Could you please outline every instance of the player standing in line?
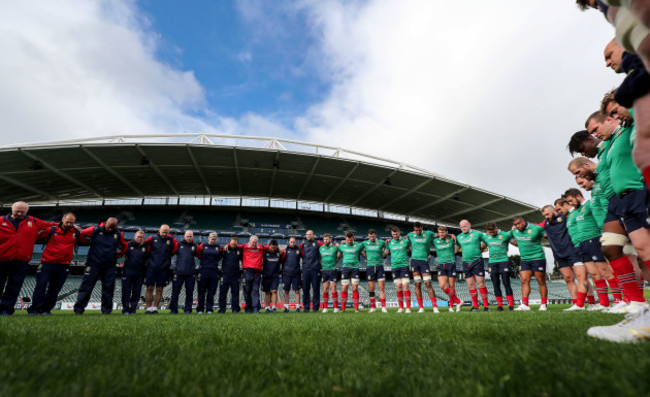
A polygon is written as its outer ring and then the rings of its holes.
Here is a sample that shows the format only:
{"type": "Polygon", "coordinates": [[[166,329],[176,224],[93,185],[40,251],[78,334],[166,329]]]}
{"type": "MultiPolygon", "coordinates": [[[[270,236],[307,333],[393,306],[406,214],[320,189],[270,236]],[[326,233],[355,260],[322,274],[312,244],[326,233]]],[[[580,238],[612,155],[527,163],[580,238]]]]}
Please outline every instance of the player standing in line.
{"type": "Polygon", "coordinates": [[[494,289],[494,292],[497,303],[497,311],[503,311],[503,299],[500,284],[502,280],[505,289],[509,310],[514,310],[514,299],[513,292],[510,281],[510,271],[511,267],[508,255],[508,249],[509,243],[512,239],[512,233],[500,231],[495,223],[489,222],[487,225],[487,231],[482,237],[482,241],[487,245],[489,252],[489,269],[494,289]]]}
{"type": "Polygon", "coordinates": [[[481,252],[486,246],[482,241],[483,233],[479,231],[472,230],[470,222],[466,220],[462,220],[459,224],[462,233],[456,237],[456,243],[462,249],[463,268],[466,280],[472,300],[472,307],[471,311],[479,311],[479,306],[476,286],[478,285],[484,307],[484,311],[489,311],[488,292],[485,283],[485,276],[484,263],[481,252]]]}
{"type": "Polygon", "coordinates": [[[599,297],[599,306],[593,308],[601,310],[610,307],[607,284],[609,280],[613,291],[616,303],[622,299],[616,278],[611,268],[607,263],[602,253],[602,246],[600,240],[602,233],[598,226],[591,210],[591,201],[585,199],[582,194],[578,189],[569,189],[564,193],[564,197],[570,205],[574,206],[575,218],[575,222],[577,226],[579,244],[578,249],[580,259],[586,266],[596,286],[596,291],[599,297]]]}
{"type": "Polygon", "coordinates": [[[410,240],[412,253],[411,254],[411,266],[415,287],[416,296],[419,307],[418,313],[424,313],[423,300],[421,285],[423,280],[429,296],[431,301],[434,313],[439,313],[435,293],[432,285],[429,262],[430,256],[430,252],[432,241],[435,237],[435,233],[428,231],[424,231],[420,222],[414,223],[414,231],[407,234],[407,238],[410,240]]]}
{"type": "Polygon", "coordinates": [[[268,250],[264,253],[264,257],[262,277],[262,289],[265,294],[265,313],[276,313],[277,297],[277,292],[279,284],[281,261],[281,254],[276,240],[270,240],[268,250]]]}
{"type": "Polygon", "coordinates": [[[551,205],[547,205],[542,208],[541,212],[545,219],[541,225],[545,230],[546,235],[551,247],[558,268],[563,277],[573,303],[575,305],[577,301],[577,286],[575,282],[576,276],[574,269],[575,264],[580,261],[577,257],[576,249],[569,235],[566,224],[566,217],[560,213],[551,205]]]}
{"type": "Polygon", "coordinates": [[[14,203],[11,208],[11,214],[6,215],[0,219],[0,315],[13,315],[16,302],[24,281],[33,252],[35,242],[39,232],[43,230],[48,230],[53,226],[57,226],[58,222],[46,222],[27,215],[29,207],[27,203],[20,201],[14,203]]]}
{"type": "Polygon", "coordinates": [[[145,232],[139,229],[135,234],[133,240],[128,243],[125,255],[125,261],[122,268],[122,312],[126,315],[135,314],[137,309],[146,272],[146,265],[149,253],[145,241],[145,232]]]}
{"type": "Polygon", "coordinates": [[[219,274],[219,262],[222,256],[222,251],[220,246],[217,242],[218,237],[218,233],[210,233],[208,237],[208,242],[199,244],[197,251],[197,256],[200,260],[197,282],[198,297],[197,302],[197,313],[202,315],[204,311],[208,314],[212,314],[214,309],[214,304],[215,296],[220,279],[219,274]]]}
{"type": "Polygon", "coordinates": [[[29,315],[50,315],[56,303],[58,295],[65,282],[69,273],[69,266],[73,258],[75,245],[79,242],[79,231],[74,227],[75,215],[70,212],[63,215],[60,225],[43,230],[39,235],[39,239],[45,241],[46,246],[36,273],[36,283],[32,297],[32,303],[28,310],[29,315]]]}
{"type": "Polygon", "coordinates": [[[125,253],[127,246],[123,234],[118,228],[118,219],[111,217],[97,227],[90,227],[81,231],[80,241],[88,240],[90,245],[86,262],[86,270],[78,294],[74,309],[75,314],[83,314],[91,296],[92,290],[99,279],[102,285],[101,310],[103,314],[111,314],[113,307],[113,300],[115,285],[117,260],[125,253]]]}
{"type": "Polygon", "coordinates": [[[363,249],[363,245],[354,241],[354,234],[351,232],[346,232],[346,241],[338,246],[338,252],[337,259],[342,259],[342,263],[341,282],[342,286],[341,299],[341,310],[345,312],[348,295],[348,289],[351,283],[352,287],[353,302],[355,312],[359,312],[359,293],[358,289],[359,281],[359,258],[360,254],[363,249]]]}
{"type": "Polygon", "coordinates": [[[438,226],[438,230],[437,237],[433,239],[432,243],[436,251],[438,267],[438,281],[440,288],[449,296],[449,311],[452,312],[454,303],[456,306],[456,312],[460,312],[463,302],[456,295],[455,287],[456,269],[456,265],[455,256],[457,248],[453,238],[449,236],[447,227],[443,226],[438,226]]]}
{"type": "Polygon", "coordinates": [[[409,267],[409,256],[410,240],[405,237],[401,237],[400,229],[395,225],[391,230],[392,239],[389,240],[384,251],[384,257],[391,255],[391,266],[393,281],[397,290],[397,297],[399,306],[398,313],[411,313],[411,295],[409,287],[410,282],[409,267]]]}
{"type": "Polygon", "coordinates": [[[327,313],[328,311],[329,291],[331,295],[333,303],[334,313],[338,313],[338,298],[336,286],[338,280],[337,259],[338,247],[332,243],[330,234],[326,232],[323,236],[323,245],[320,246],[319,250],[321,258],[322,270],[323,303],[322,313],[327,313]]]}
{"type": "Polygon", "coordinates": [[[296,238],[292,236],[289,240],[289,244],[286,248],[281,258],[282,268],[282,278],[284,293],[284,312],[289,314],[290,291],[293,289],[296,301],[296,312],[300,312],[301,265],[301,251],[297,244],[296,238]]]}
{"type": "Polygon", "coordinates": [[[146,291],[145,299],[147,308],[145,314],[156,314],[162,298],[163,290],[168,281],[168,273],[171,266],[171,257],[176,254],[178,247],[178,243],[175,237],[169,234],[170,229],[168,225],[164,224],[159,229],[158,235],[148,237],[146,241],[149,254],[145,279],[146,291]],[[155,288],[155,297],[154,294],[154,286],[155,288]]]}
{"type": "Polygon", "coordinates": [[[541,241],[544,236],[544,230],[542,227],[528,223],[522,216],[516,216],[513,220],[514,228],[512,232],[515,245],[519,247],[521,259],[520,265],[521,267],[520,274],[522,285],[522,304],[513,310],[518,311],[530,311],[529,303],[530,287],[530,280],[533,273],[538,283],[541,297],[541,303],[539,311],[547,311],[547,299],[548,291],[545,278],[546,262],[545,254],[541,244],[541,241]]]}
{"type": "Polygon", "coordinates": [[[241,276],[241,271],[242,251],[238,246],[238,238],[233,236],[230,240],[229,244],[225,246],[222,253],[220,287],[219,294],[219,314],[225,313],[227,306],[227,294],[229,289],[231,296],[231,307],[232,313],[239,313],[241,309],[239,300],[241,276]]]}
{"type": "MultiPolygon", "coordinates": [[[[594,307],[597,305],[594,294],[593,288],[588,278],[588,273],[585,264],[582,261],[574,263],[573,269],[575,273],[577,281],[577,289],[576,300],[570,308],[564,309],[567,311],[584,310],[585,299],[588,301],[589,305],[594,307]]],[[[576,254],[576,259],[579,260],[580,256],[578,251],[579,241],[579,235],[575,218],[577,213],[563,196],[559,199],[555,200],[554,204],[557,212],[563,214],[566,219],[566,224],[567,232],[575,250],[576,254]]]]}
{"type": "Polygon", "coordinates": [[[377,239],[377,235],[374,229],[368,230],[368,239],[362,243],[363,248],[362,254],[366,260],[367,264],[367,277],[369,290],[370,306],[369,314],[376,311],[376,298],[375,289],[377,283],[379,287],[380,301],[383,312],[387,314],[385,294],[385,278],[383,260],[383,254],[386,244],[384,240],[377,239]]]}
{"type": "Polygon", "coordinates": [[[195,275],[198,267],[195,259],[197,255],[197,245],[194,241],[193,231],[188,230],[184,233],[184,237],[178,245],[177,259],[176,264],[172,266],[173,273],[172,286],[172,293],[169,306],[170,314],[178,314],[178,301],[181,290],[184,285],[185,291],[185,297],[184,314],[191,314],[194,295],[195,279],[195,275]]]}

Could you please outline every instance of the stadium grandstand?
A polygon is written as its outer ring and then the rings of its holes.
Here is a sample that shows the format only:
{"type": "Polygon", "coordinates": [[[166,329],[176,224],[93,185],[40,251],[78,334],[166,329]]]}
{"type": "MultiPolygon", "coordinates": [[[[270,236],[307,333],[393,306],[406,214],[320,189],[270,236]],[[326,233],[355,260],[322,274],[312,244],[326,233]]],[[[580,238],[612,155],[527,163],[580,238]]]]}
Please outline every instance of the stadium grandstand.
{"type": "MultiPolygon", "coordinates": [[[[330,232],[335,241],[344,239],[345,233],[351,231],[359,241],[364,240],[368,229],[376,229],[380,238],[389,238],[391,226],[398,226],[405,234],[412,230],[412,222],[420,221],[430,231],[443,224],[457,234],[459,220],[469,219],[475,229],[483,229],[488,222],[496,222],[502,229],[509,230],[514,215],[521,215],[534,222],[542,220],[538,208],[501,195],[477,188],[410,165],[339,148],[282,139],[247,136],[173,134],[118,136],[0,147],[0,195],[5,213],[14,201],[23,200],[30,204],[30,214],[45,220],[59,220],[63,212],[74,211],[80,226],[96,225],[110,216],[116,217],[127,241],[141,228],[148,235],[156,233],[161,224],[166,223],[177,237],[188,229],[194,230],[197,242],[207,241],[208,233],[218,232],[220,245],[225,245],[233,235],[245,243],[250,235],[258,235],[263,245],[274,239],[284,246],[290,237],[303,238],[307,230],[313,230],[318,237],[330,232]]],[[[70,276],[59,297],[60,302],[74,302],[81,280],[87,247],[77,247],[70,276]]],[[[564,282],[549,287],[549,299],[569,300],[564,282]]],[[[34,277],[29,275],[19,296],[26,302],[33,292],[34,277]]],[[[462,281],[456,286],[461,299],[470,300],[467,288],[462,281]]],[[[43,247],[36,245],[32,263],[38,265],[43,247]]],[[[361,283],[361,301],[368,302],[367,284],[361,283]]],[[[386,283],[388,300],[396,294],[392,283],[386,283]]],[[[98,301],[100,285],[96,285],[92,301],[98,301]]],[[[119,281],[114,300],[120,300],[119,281]]],[[[440,301],[447,297],[437,288],[440,301]]],[[[512,285],[519,295],[521,290],[516,283],[512,285]]],[[[436,266],[434,254],[429,265],[436,266]]],[[[169,286],[165,291],[165,299],[169,298],[169,286]]],[[[385,270],[390,273],[389,258],[385,270]]]]}

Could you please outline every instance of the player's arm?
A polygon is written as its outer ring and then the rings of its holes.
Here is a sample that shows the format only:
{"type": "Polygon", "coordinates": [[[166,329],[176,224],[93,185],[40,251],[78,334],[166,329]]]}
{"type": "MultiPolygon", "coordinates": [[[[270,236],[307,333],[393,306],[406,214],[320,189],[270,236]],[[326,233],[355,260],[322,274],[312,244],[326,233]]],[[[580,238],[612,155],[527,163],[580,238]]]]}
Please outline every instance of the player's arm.
{"type": "Polygon", "coordinates": [[[128,249],[128,246],[126,240],[125,242],[124,234],[121,232],[119,232],[120,246],[120,250],[118,253],[118,258],[124,256],[128,249]]]}
{"type": "Polygon", "coordinates": [[[202,244],[197,245],[196,256],[198,259],[202,259],[202,251],[204,243],[200,243],[202,244]]]}

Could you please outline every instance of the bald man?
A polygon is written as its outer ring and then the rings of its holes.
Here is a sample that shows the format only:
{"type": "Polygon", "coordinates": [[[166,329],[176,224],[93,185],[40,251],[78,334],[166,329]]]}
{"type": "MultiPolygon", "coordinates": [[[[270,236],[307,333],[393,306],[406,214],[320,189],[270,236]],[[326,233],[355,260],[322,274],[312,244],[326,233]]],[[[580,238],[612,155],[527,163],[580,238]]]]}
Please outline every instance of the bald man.
{"type": "Polygon", "coordinates": [[[27,215],[29,208],[27,203],[20,201],[12,205],[11,214],[3,216],[0,222],[0,315],[9,315],[13,314],[17,298],[22,286],[28,268],[28,264],[32,257],[35,242],[39,232],[57,225],[57,222],[47,222],[27,215]]]}
{"type": "Polygon", "coordinates": [[[482,232],[471,229],[471,223],[467,220],[462,220],[459,224],[461,232],[456,238],[456,244],[460,247],[463,261],[463,270],[472,300],[472,309],[469,311],[479,311],[479,304],[477,290],[477,285],[480,293],[484,308],[484,311],[489,311],[488,292],[485,282],[485,267],[481,252],[487,245],[483,242],[484,236],[482,232]]]}
{"type": "Polygon", "coordinates": [[[103,314],[111,314],[113,306],[113,298],[115,286],[117,259],[126,253],[127,245],[123,234],[118,228],[117,218],[111,217],[98,226],[87,228],[81,231],[80,241],[86,239],[90,246],[86,262],[86,268],[83,279],[74,308],[75,314],[83,314],[89,301],[96,282],[101,279],[102,287],[101,310],[103,314]]]}
{"type": "Polygon", "coordinates": [[[177,253],[178,245],[177,239],[169,234],[170,228],[166,223],[160,226],[158,234],[149,237],[146,241],[147,247],[149,254],[145,279],[146,291],[145,299],[146,303],[146,310],[145,314],[157,314],[163,291],[169,280],[169,270],[171,266],[171,257],[177,253]]]}

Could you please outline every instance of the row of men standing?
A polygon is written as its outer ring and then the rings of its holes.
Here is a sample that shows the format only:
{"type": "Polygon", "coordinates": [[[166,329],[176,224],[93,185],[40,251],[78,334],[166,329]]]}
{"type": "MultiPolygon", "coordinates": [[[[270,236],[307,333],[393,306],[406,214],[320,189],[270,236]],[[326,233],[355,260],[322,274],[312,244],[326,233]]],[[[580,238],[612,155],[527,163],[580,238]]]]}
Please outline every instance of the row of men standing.
{"type": "MultiPolygon", "coordinates": [[[[87,244],[89,248],[84,276],[74,308],[75,313],[82,314],[87,306],[96,282],[101,279],[102,287],[101,309],[104,314],[112,312],[117,260],[126,254],[122,278],[122,300],[124,314],[135,313],[140,297],[142,285],[146,284],[145,300],[148,314],[157,313],[165,286],[173,272],[171,308],[172,313],[178,311],[178,299],[182,286],[186,288],[185,312],[192,311],[194,283],[198,277],[198,311],[212,311],[217,284],[221,281],[220,310],[225,310],[227,294],[230,289],[233,310],[238,312],[240,271],[243,267],[247,310],[260,309],[259,292],[265,253],[269,251],[254,238],[247,244],[239,245],[235,237],[222,249],[217,243],[217,234],[210,234],[208,243],[196,244],[191,231],[187,231],[180,242],[169,233],[169,225],[162,225],[157,234],[145,239],[144,232],[140,232],[127,244],[115,218],[109,218],[98,226],[82,229],[75,225],[75,214],[65,213],[60,222],[47,222],[27,215],[29,207],[25,202],[16,202],[12,207],[12,213],[3,217],[0,226],[0,315],[13,314],[18,295],[22,287],[36,243],[44,243],[45,247],[36,276],[36,285],[29,310],[30,314],[49,314],[67,278],[76,247],[87,244]],[[176,262],[172,267],[173,255],[177,255],[176,262]],[[218,268],[221,260],[221,274],[218,268]],[[195,258],[201,259],[197,265],[195,258]]],[[[302,281],[304,307],[308,309],[311,304],[317,309],[320,304],[320,266],[319,243],[315,240],[313,232],[307,231],[305,243],[300,244],[296,278],[302,281]],[[313,301],[310,296],[313,289],[313,301]]]]}

